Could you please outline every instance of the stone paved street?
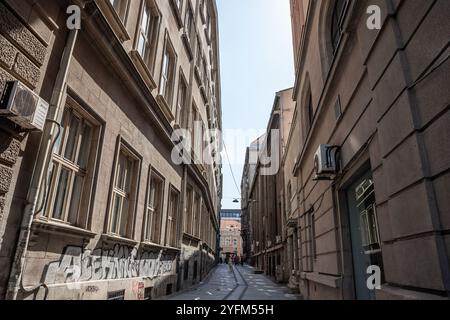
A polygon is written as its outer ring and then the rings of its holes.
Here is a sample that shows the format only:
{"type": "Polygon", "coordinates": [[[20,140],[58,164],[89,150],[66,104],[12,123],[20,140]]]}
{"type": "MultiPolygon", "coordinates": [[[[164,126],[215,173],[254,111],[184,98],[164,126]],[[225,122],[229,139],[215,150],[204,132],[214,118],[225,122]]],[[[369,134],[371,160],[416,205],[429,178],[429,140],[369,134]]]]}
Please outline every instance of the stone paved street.
{"type": "Polygon", "coordinates": [[[206,280],[198,286],[170,297],[170,300],[296,300],[300,298],[297,295],[291,294],[287,287],[276,283],[264,275],[260,274],[255,274],[253,268],[249,266],[233,266],[233,271],[230,270],[228,265],[223,264],[217,266],[206,280]]]}

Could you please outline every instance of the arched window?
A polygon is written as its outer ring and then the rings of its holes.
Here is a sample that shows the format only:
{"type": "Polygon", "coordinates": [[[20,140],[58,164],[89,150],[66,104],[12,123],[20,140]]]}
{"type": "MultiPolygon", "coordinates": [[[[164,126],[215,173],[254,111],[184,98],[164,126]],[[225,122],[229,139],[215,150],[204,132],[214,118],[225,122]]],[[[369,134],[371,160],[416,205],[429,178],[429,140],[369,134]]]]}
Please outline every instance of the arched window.
{"type": "Polygon", "coordinates": [[[345,15],[349,0],[335,0],[332,16],[331,25],[331,40],[333,49],[333,53],[335,53],[340,42],[343,31],[343,24],[345,15]]]}

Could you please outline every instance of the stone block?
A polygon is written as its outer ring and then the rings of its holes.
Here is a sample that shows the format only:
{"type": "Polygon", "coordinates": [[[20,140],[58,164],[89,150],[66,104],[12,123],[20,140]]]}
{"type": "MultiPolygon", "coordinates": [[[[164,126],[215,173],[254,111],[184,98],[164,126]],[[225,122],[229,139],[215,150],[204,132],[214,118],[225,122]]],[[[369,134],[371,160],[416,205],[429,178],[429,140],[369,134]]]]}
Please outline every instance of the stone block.
{"type": "Polygon", "coordinates": [[[383,262],[385,271],[386,281],[393,284],[404,286],[414,287],[440,291],[444,290],[439,262],[438,253],[434,236],[430,236],[395,242],[395,243],[383,246],[383,262]]]}
{"type": "Polygon", "coordinates": [[[376,109],[376,115],[374,120],[378,121],[386,112],[399,96],[401,92],[405,89],[407,85],[405,77],[402,63],[401,58],[399,53],[397,53],[383,74],[380,80],[377,84],[374,90],[374,98],[376,109]]]}
{"type": "Polygon", "coordinates": [[[405,91],[392,107],[380,121],[378,128],[378,132],[381,151],[381,155],[384,157],[390,152],[414,130],[414,125],[410,107],[410,102],[408,93],[405,91]]]}
{"type": "Polygon", "coordinates": [[[418,143],[416,135],[412,135],[406,140],[385,159],[383,163],[383,169],[387,183],[387,190],[389,197],[416,182],[424,176],[418,143]]]}
{"type": "MultiPolygon", "coordinates": [[[[410,70],[409,70],[413,81],[416,81],[420,76],[429,66],[441,51],[448,43],[450,32],[450,20],[447,15],[450,11],[450,1],[437,1],[433,7],[422,22],[405,49],[409,64],[410,70]]],[[[410,12],[410,19],[417,19],[417,21],[421,21],[421,17],[414,12],[413,16],[410,12]]],[[[421,5],[425,7],[425,1],[419,1],[424,4],[421,5]]]]}
{"type": "Polygon", "coordinates": [[[40,70],[27,58],[22,54],[20,53],[17,57],[16,63],[14,65],[13,70],[25,80],[35,88],[37,85],[39,81],[40,75],[40,70]]]}
{"type": "Polygon", "coordinates": [[[32,32],[22,24],[18,18],[2,3],[0,3],[0,32],[5,35],[7,35],[33,58],[41,66],[44,62],[46,54],[46,48],[32,32]]]}
{"type": "Polygon", "coordinates": [[[0,161],[6,163],[10,165],[14,165],[16,163],[18,155],[19,155],[21,145],[19,141],[11,137],[7,134],[1,131],[0,132],[0,161]]]}
{"type": "Polygon", "coordinates": [[[13,65],[14,61],[16,55],[18,51],[8,40],[1,35],[0,36],[0,62],[6,66],[9,70],[13,65]]]}
{"type": "Polygon", "coordinates": [[[428,76],[414,87],[414,91],[418,107],[419,118],[421,122],[422,127],[426,125],[438,114],[450,105],[450,92],[448,85],[450,82],[450,60],[447,60],[428,76]]]}
{"type": "Polygon", "coordinates": [[[388,203],[390,216],[391,227],[394,238],[399,238],[427,232],[433,231],[433,227],[431,219],[431,215],[426,187],[424,183],[421,183],[410,188],[402,192],[394,198],[390,199],[388,203]]]}
{"type": "MultiPolygon", "coordinates": [[[[437,178],[433,181],[435,192],[437,204],[440,213],[442,228],[445,230],[450,230],[450,199],[449,195],[450,185],[450,172],[437,178]]],[[[450,251],[450,247],[449,248],[450,251]]]]}
{"type": "Polygon", "coordinates": [[[450,111],[448,111],[429,126],[424,133],[424,138],[430,166],[431,175],[435,176],[449,169],[450,167],[450,143],[448,140],[450,136],[450,111]]]}
{"type": "Polygon", "coordinates": [[[9,189],[12,181],[13,175],[13,170],[10,168],[0,165],[0,194],[5,194],[9,192],[9,189]]]}

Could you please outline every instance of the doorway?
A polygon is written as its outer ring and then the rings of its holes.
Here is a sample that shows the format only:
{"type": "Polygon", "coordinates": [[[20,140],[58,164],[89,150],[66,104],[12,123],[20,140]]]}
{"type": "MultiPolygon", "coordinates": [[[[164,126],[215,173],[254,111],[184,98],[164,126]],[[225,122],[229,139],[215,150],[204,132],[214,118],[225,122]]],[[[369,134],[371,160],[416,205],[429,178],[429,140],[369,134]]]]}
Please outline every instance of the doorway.
{"type": "Polygon", "coordinates": [[[369,171],[353,183],[348,189],[346,193],[347,197],[353,262],[353,270],[356,298],[359,300],[371,300],[375,299],[375,292],[367,287],[367,278],[372,275],[367,273],[368,266],[378,266],[381,271],[381,283],[384,283],[384,277],[381,247],[376,210],[376,202],[374,185],[372,173],[369,171]]]}

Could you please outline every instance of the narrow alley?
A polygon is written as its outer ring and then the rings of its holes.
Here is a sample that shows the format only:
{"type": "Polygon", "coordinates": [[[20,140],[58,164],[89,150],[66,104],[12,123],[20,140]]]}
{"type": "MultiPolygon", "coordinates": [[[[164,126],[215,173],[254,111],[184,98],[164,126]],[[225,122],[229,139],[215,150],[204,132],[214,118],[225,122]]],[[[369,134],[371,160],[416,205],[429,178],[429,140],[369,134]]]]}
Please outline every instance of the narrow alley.
{"type": "Polygon", "coordinates": [[[232,271],[227,264],[219,264],[204,281],[200,285],[170,297],[169,300],[262,300],[300,300],[299,296],[291,293],[287,287],[276,283],[268,277],[262,274],[255,274],[253,268],[247,265],[243,266],[233,266],[232,271]]]}

